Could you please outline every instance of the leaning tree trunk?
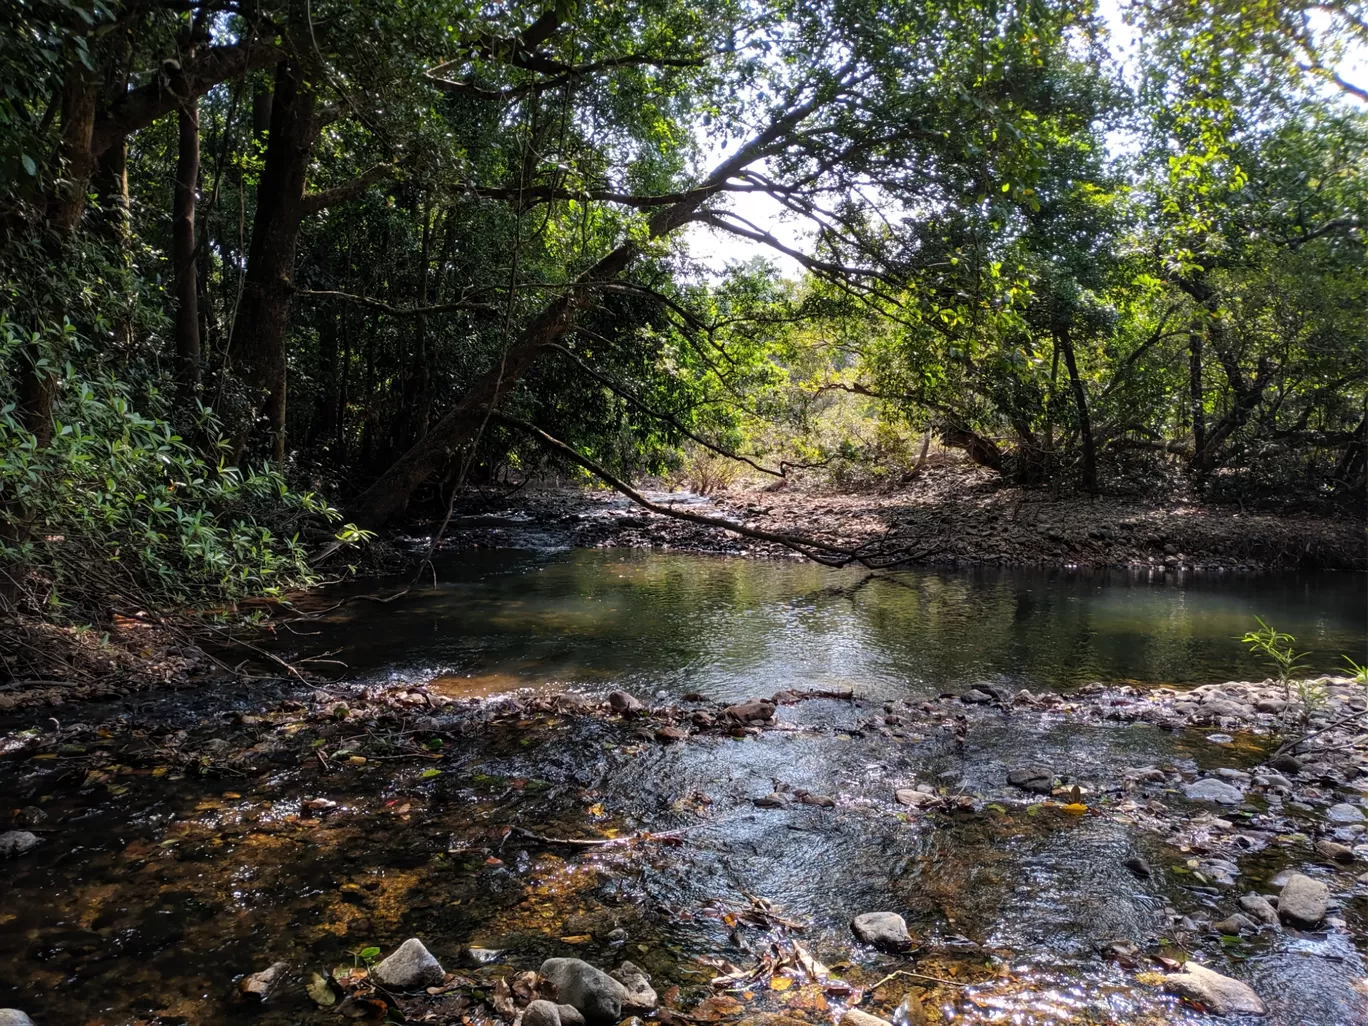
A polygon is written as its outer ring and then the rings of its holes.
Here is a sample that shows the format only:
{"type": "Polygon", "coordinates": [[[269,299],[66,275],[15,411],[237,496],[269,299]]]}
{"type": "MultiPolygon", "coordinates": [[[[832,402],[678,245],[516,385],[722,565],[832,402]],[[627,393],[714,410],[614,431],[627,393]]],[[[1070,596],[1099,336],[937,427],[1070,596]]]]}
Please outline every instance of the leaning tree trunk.
{"type": "Polygon", "coordinates": [[[201,380],[201,344],[198,299],[199,280],[196,249],[196,198],[200,161],[199,102],[192,98],[178,111],[179,141],[173,204],[173,259],[174,291],[177,304],[175,322],[177,377],[182,393],[187,397],[193,395],[201,380]]]}
{"type": "Polygon", "coordinates": [[[289,319],[296,245],[305,210],[304,197],[308,162],[317,131],[314,115],[317,96],[306,69],[288,60],[277,66],[265,163],[258,187],[257,202],[241,304],[233,328],[230,349],[236,370],[254,391],[252,419],[239,426],[236,449],[240,458],[258,415],[264,415],[272,436],[272,454],[280,462],[285,452],[286,375],[286,335],[289,319]]]}
{"type": "MultiPolygon", "coordinates": [[[[630,240],[621,244],[576,278],[562,294],[550,302],[523,330],[495,367],[476,379],[457,405],[443,417],[348,508],[352,521],[363,528],[376,529],[406,505],[413,491],[446,462],[452,452],[474,441],[491,413],[539,358],[555,350],[559,339],[573,329],[576,315],[594,300],[595,286],[609,283],[629,267],[642,250],[642,243],[630,240]]],[[[814,110],[821,99],[817,97],[781,116],[714,168],[700,187],[683,199],[656,212],[647,223],[647,239],[662,238],[688,222],[705,200],[732,177],[763,156],[814,110]]]]}

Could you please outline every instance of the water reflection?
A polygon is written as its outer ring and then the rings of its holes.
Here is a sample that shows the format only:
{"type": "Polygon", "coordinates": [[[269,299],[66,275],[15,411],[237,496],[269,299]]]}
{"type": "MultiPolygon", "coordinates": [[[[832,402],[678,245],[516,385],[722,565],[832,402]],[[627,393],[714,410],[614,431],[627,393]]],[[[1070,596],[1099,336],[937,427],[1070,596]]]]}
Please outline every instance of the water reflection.
{"type": "Polygon", "coordinates": [[[987,682],[1013,688],[1066,688],[1093,680],[1180,683],[1262,678],[1266,671],[1234,640],[1260,616],[1295,635],[1317,670],[1333,670],[1343,654],[1364,654],[1368,593],[1363,575],[1192,576],[1011,570],[910,570],[871,579],[863,571],[832,571],[808,564],[579,550],[554,555],[507,552],[466,553],[439,566],[439,587],[415,590],[381,610],[366,601],[343,606],[330,620],[328,644],[344,646],[353,672],[445,670],[454,676],[443,687],[454,695],[467,675],[473,694],[488,693],[494,680],[513,686],[614,684],[649,695],[701,691],[720,698],[741,698],[789,687],[850,688],[875,698],[931,693],[987,682]]]}

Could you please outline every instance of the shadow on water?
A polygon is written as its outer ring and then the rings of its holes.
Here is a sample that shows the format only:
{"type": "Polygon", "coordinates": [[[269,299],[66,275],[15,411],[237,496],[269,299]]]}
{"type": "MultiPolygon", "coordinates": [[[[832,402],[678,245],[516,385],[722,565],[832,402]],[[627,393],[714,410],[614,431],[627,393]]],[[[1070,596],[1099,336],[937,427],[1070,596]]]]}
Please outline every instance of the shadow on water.
{"type": "MultiPolygon", "coordinates": [[[[899,738],[861,729],[869,710],[830,699],[781,708],[780,728],[749,738],[708,737],[662,746],[621,721],[543,715],[458,733],[439,762],[336,759],[329,772],[310,753],[319,724],[286,705],[257,716],[220,717],[220,705],[250,706],[250,698],[197,695],[185,725],[189,745],[218,739],[253,756],[225,777],[115,761],[129,735],[162,744],[151,724],[185,697],[153,698],[107,739],[112,758],[71,769],[60,759],[0,765],[7,805],[42,809],[40,850],[9,865],[0,892],[0,1003],[26,1008],[38,1022],[235,1024],[343,1021],[308,1002],[297,974],[420,935],[450,969],[467,946],[504,950],[499,963],[526,969],[555,954],[607,964],[629,957],[692,1002],[707,993],[705,956],[747,965],[768,938],[724,921],[713,904],[763,897],[808,926],[804,940],[822,960],[870,982],[907,963],[854,944],[847,925],[853,913],[886,907],[902,911],[939,972],[978,982],[947,1022],[1132,1025],[1205,1021],[1098,955],[1106,943],[1163,938],[1172,914],[1230,908],[1235,892],[1213,897],[1180,870],[1189,855],[1109,814],[1075,815],[1025,802],[1003,784],[1009,766],[1043,760],[1091,794],[1113,787],[1128,766],[1217,764],[1217,745],[1145,726],[1085,725],[1015,716],[988,717],[961,739],[931,728],[899,738]],[[297,975],[262,1011],[248,1013],[233,1003],[234,978],[283,958],[297,975]],[[893,790],[921,782],[988,800],[977,812],[914,813],[893,801],[893,790]],[[556,838],[678,830],[682,842],[579,851],[506,832],[511,825],[556,838]],[[757,808],[751,801],[778,785],[832,797],[837,807],[757,808]],[[1137,855],[1158,870],[1140,881],[1123,864],[1137,855]]],[[[341,646],[356,682],[441,673],[434,690],[475,697],[529,685],[737,699],[789,688],[851,687],[875,699],[933,694],[982,682],[1063,689],[1097,678],[1192,682],[1255,675],[1233,637],[1258,612],[1292,633],[1323,662],[1362,645],[1363,579],[1346,577],[1154,582],[1113,575],[907,572],[891,583],[795,565],[578,552],[547,556],[488,553],[441,566],[441,586],[384,605],[357,601],[327,615],[312,650],[341,646]]],[[[1362,897],[1345,907],[1349,930],[1247,941],[1214,965],[1257,984],[1278,1026],[1336,1026],[1365,1021],[1362,897]]],[[[424,737],[455,725],[438,715],[400,724],[424,737]]],[[[1282,868],[1265,854],[1244,869],[1256,882],[1282,868]]],[[[934,1017],[957,991],[930,987],[934,1017]]],[[[835,1007],[805,1009],[811,1022],[831,1021],[835,1007]]],[[[1175,814],[1192,814],[1178,796],[1164,796],[1175,814]]]]}

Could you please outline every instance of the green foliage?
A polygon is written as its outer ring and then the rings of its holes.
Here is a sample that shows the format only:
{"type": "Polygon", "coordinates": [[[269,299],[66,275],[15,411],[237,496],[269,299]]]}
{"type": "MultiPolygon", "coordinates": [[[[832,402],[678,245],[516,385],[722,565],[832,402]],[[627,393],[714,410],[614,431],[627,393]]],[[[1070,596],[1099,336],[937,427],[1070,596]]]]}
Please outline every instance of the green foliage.
{"type": "Polygon", "coordinates": [[[1303,661],[1307,653],[1298,653],[1293,649],[1294,636],[1276,630],[1257,617],[1258,629],[1246,633],[1239,640],[1248,646],[1250,651],[1265,658],[1274,669],[1276,681],[1290,692],[1292,684],[1306,667],[1303,661]]]}
{"type": "MultiPolygon", "coordinates": [[[[338,519],[338,514],[313,494],[292,491],[278,472],[245,470],[209,463],[168,424],[164,399],[154,391],[138,396],[129,383],[109,373],[87,376],[69,361],[63,369],[51,444],[42,447],[18,419],[12,399],[0,407],[0,563],[33,607],[59,620],[100,615],[110,604],[132,609],[186,604],[221,604],[243,596],[272,594],[313,583],[302,535],[338,519]]],[[[13,363],[24,345],[54,350],[42,332],[28,333],[0,318],[0,360],[13,363]]],[[[200,409],[196,431],[211,439],[218,428],[210,410],[200,409]]],[[[84,347],[67,330],[60,347],[81,357],[84,347]]],[[[362,540],[352,528],[347,541],[362,540]]]]}

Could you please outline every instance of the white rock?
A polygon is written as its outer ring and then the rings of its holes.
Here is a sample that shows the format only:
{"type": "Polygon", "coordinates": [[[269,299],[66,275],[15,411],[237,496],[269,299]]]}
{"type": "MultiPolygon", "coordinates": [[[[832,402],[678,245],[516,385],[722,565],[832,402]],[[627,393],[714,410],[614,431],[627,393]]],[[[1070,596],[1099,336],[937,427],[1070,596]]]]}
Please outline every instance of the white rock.
{"type": "Polygon", "coordinates": [[[438,961],[417,938],[410,938],[371,970],[371,975],[384,986],[404,990],[438,985],[444,981],[445,971],[438,961]]]}
{"type": "Polygon", "coordinates": [[[0,1026],[35,1026],[27,1014],[20,1010],[9,1008],[0,1008],[0,1026]]]}
{"type": "Polygon", "coordinates": [[[1291,925],[1314,928],[1323,920],[1328,910],[1330,898],[1328,886],[1301,873],[1295,873],[1288,879],[1279,896],[1278,912],[1281,919],[1291,925]]]}
{"type": "Polygon", "coordinates": [[[856,916],[851,925],[853,932],[862,941],[884,950],[896,951],[905,949],[911,946],[911,938],[904,919],[901,915],[891,912],[871,912],[856,916]]]}

